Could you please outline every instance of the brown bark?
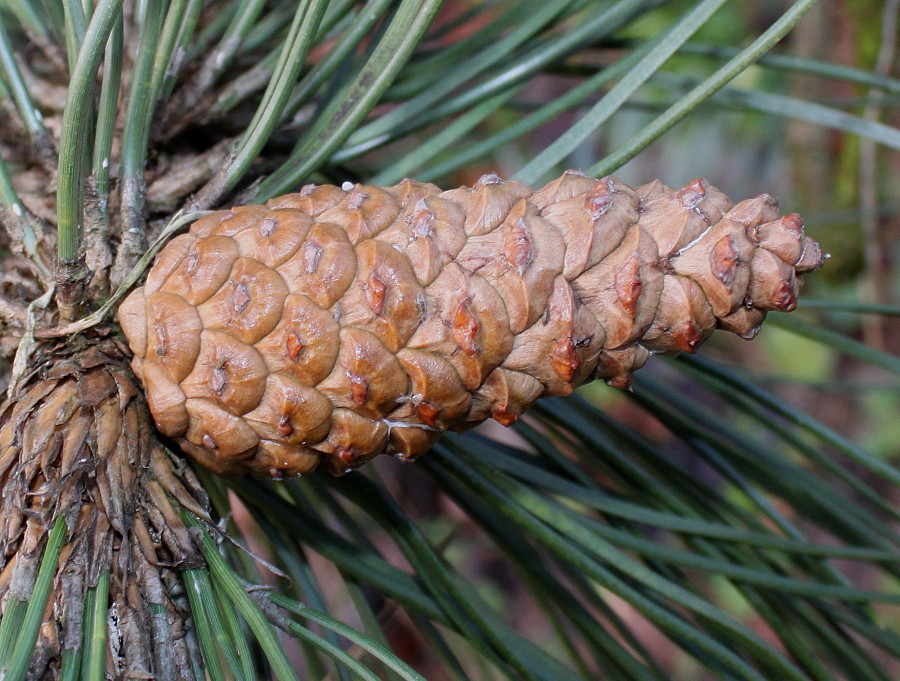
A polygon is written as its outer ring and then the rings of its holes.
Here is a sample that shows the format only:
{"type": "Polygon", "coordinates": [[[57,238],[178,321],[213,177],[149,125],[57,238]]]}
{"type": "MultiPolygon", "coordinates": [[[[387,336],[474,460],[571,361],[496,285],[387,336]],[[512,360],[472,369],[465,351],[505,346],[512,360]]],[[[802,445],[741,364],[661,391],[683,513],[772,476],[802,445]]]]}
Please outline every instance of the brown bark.
{"type": "Polygon", "coordinates": [[[124,358],[123,348],[109,338],[71,338],[54,347],[39,347],[35,368],[16,398],[0,406],[0,596],[4,610],[14,601],[29,601],[50,527],[62,515],[68,530],[49,600],[47,614],[35,649],[30,678],[56,678],[62,650],[82,647],[84,596],[106,570],[110,575],[110,608],[108,673],[117,678],[192,678],[186,666],[179,672],[174,648],[186,645],[183,639],[168,640],[162,649],[152,623],[163,616],[172,632],[181,630],[188,615],[163,585],[172,571],[202,565],[202,558],[181,521],[178,506],[207,518],[205,497],[189,470],[165,451],[157,439],[142,393],[124,358]]]}

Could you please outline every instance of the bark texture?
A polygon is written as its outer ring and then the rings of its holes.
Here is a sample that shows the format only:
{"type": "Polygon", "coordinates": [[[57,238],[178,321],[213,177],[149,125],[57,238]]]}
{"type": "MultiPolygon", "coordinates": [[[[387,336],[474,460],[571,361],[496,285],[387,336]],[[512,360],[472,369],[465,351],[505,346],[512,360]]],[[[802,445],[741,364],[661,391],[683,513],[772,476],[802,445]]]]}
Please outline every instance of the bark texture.
{"type": "Polygon", "coordinates": [[[824,262],[818,243],[804,236],[799,215],[778,216],[777,202],[768,194],[733,205],[727,196],[700,179],[679,190],[657,182],[633,189],[612,176],[596,180],[572,171],[538,190],[488,174],[473,186],[447,191],[408,179],[393,187],[311,185],[263,204],[238,207],[202,218],[161,252],[146,281],[120,306],[119,319],[134,354],[133,368],[144,384],[157,427],[196,459],[223,475],[256,470],[275,476],[305,474],[321,464],[340,474],[385,451],[408,460],[426,451],[445,429],[464,430],[490,417],[508,426],[537,398],[571,393],[578,385],[598,378],[623,388],[651,354],[694,350],[718,327],[751,339],[768,311],[795,309],[801,276],[824,262]]]}
{"type": "Polygon", "coordinates": [[[29,679],[58,679],[62,653],[82,648],[85,595],[104,573],[110,574],[107,674],[115,678],[193,680],[189,610],[175,578],[176,570],[203,566],[202,558],[181,518],[179,506],[208,519],[204,495],[190,471],[167,452],[157,440],[143,394],[128,365],[125,348],[108,339],[71,338],[55,347],[38,347],[34,372],[16,398],[0,406],[0,598],[4,612],[31,599],[50,528],[58,516],[65,519],[67,532],[29,674],[29,679]]]}

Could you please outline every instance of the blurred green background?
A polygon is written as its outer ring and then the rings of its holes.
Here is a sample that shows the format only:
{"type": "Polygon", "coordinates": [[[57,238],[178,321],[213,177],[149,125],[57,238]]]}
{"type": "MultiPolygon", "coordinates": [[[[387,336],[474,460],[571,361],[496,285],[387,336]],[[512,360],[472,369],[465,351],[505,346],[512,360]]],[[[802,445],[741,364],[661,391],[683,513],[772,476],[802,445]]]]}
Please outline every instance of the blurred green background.
{"type": "MultiPolygon", "coordinates": [[[[889,681],[900,677],[898,488],[900,456],[900,105],[898,0],[821,0],[775,49],[615,172],[632,186],[658,179],[676,187],[702,176],[737,200],[766,192],[781,198],[782,212],[798,212],[832,259],[808,278],[797,313],[770,316],[756,342],[718,333],[703,347],[703,359],[652,358],[628,393],[596,383],[580,389],[580,398],[543,401],[510,430],[488,423],[470,436],[449,435],[415,466],[382,459],[337,481],[323,475],[276,483],[256,478],[224,481],[198,470],[226,531],[291,577],[287,579],[228,542],[203,544],[210,568],[168,572],[174,591],[201,584],[200,607],[183,611],[208,627],[199,636],[205,660],[216,659],[237,679],[265,678],[286,652],[299,677],[351,680],[344,649],[381,679],[417,679],[377,646],[384,642],[431,681],[638,679],[656,681],[889,681]],[[250,633],[239,579],[278,588],[278,593],[251,589],[258,611],[271,615],[271,600],[292,610],[291,618],[250,633]],[[300,602],[366,632],[376,645],[326,631],[300,602]],[[300,642],[273,627],[331,638],[300,642]]],[[[228,206],[295,190],[304,182],[393,184],[405,175],[455,188],[489,172],[538,184],[570,168],[594,169],[615,154],[790,10],[807,2],[728,0],[719,11],[707,0],[567,0],[554,15],[552,0],[446,0],[430,29],[416,19],[433,2],[384,2],[337,60],[327,58],[375,3],[223,0],[190,3],[197,24],[178,38],[187,56],[177,77],[168,71],[171,54],[160,54],[165,16],[185,16],[185,2],[125,2],[127,38],[102,68],[126,73],[144,56],[149,80],[101,96],[111,109],[90,173],[104,177],[113,235],[159,231],[180,205],[228,206]],[[614,89],[643,81],[568,154],[546,155],[614,89]],[[134,233],[116,212],[128,202],[128,181],[146,191],[146,214],[134,210],[134,233]],[[299,7],[316,5],[322,33],[289,30],[299,7]],[[654,60],[657,38],[677,29],[678,54],[660,67],[654,60]],[[583,95],[533,127],[523,125],[591,82],[583,95]],[[683,17],[714,15],[688,40],[683,17]],[[281,45],[302,56],[279,72],[281,45]],[[143,101],[153,80],[159,100],[143,101]],[[120,148],[128,150],[130,163],[116,163],[120,148]],[[242,163],[225,163],[236,148],[242,163]]],[[[71,237],[81,208],[74,145],[67,146],[69,179],[56,204],[55,176],[34,163],[19,137],[1,149],[24,205],[71,237]]],[[[72,15],[101,5],[84,0],[0,0],[0,18],[40,16],[74,46],[72,15]]],[[[70,140],[82,138],[82,120],[62,121],[66,68],[39,102],[44,123],[23,103],[19,115],[70,140]]],[[[37,53],[25,29],[14,32],[5,52],[37,53]]],[[[92,639],[95,660],[105,660],[106,640],[92,639]]],[[[75,97],[93,98],[87,85],[75,97]]]]}
{"type": "MultiPolygon", "coordinates": [[[[895,356],[900,354],[900,319],[895,315],[900,298],[900,153],[857,136],[774,113],[783,103],[778,96],[794,97],[897,127],[900,123],[900,94],[797,71],[774,58],[747,70],[723,91],[618,170],[615,174],[634,187],[657,178],[677,187],[703,176],[736,200],[766,192],[780,198],[782,212],[801,212],[807,229],[832,257],[823,269],[807,277],[797,315],[895,356]],[[832,309],[835,302],[893,306],[894,315],[863,314],[832,309]]],[[[900,464],[900,381],[896,375],[779,326],[774,314],[754,343],[724,333],[715,334],[703,349],[704,354],[735,369],[887,461],[900,464]]],[[[698,81],[713,72],[737,48],[765,29],[792,3],[742,0],[723,7],[675,58],[559,168],[589,168],[645,126],[698,81]]],[[[547,621],[502,555],[445,496],[427,492],[432,481],[417,469],[379,460],[375,465],[405,508],[414,512],[432,537],[448,536],[446,555],[530,640],[551,642],[547,621]]],[[[867,0],[826,0],[815,6],[773,53],[898,76],[898,3],[867,0]]],[[[507,107],[485,119],[446,153],[447,157],[494,134],[576,85],[585,74],[620,57],[613,46],[584,52],[528,84],[507,107]]],[[[596,101],[596,97],[468,167],[430,179],[445,187],[472,183],[485,171],[509,177],[562,133],[596,101]]],[[[680,465],[709,477],[709,468],[630,396],[596,382],[579,390],[584,397],[669,451],[680,465]]],[[[643,369],[636,391],[652,391],[655,383],[690,393],[736,428],[766,440],[759,423],[688,380],[665,359],[655,358],[643,369]]],[[[711,679],[627,604],[619,603],[619,611],[677,681],[711,679]]],[[[711,597],[725,609],[737,613],[766,640],[774,640],[770,630],[726,580],[716,577],[704,581],[711,597]]],[[[428,667],[433,656],[409,623],[398,617],[393,640],[429,679],[443,679],[443,667],[428,667]]],[[[683,13],[685,3],[670,1],[623,32],[622,38],[647,39],[683,13]]],[[[363,181],[402,156],[395,146],[359,159],[351,169],[363,181]]],[[[846,562],[841,567],[862,588],[898,590],[869,566],[846,562]]],[[[895,507],[900,501],[896,488],[857,466],[853,470],[895,507]]],[[[482,427],[489,436],[521,445],[521,439],[493,423],[482,427]]],[[[446,2],[442,16],[447,21],[478,2],[446,2]]],[[[443,129],[443,123],[403,142],[409,150],[443,129]]],[[[898,661],[874,654],[889,676],[900,677],[898,661]]],[[[897,606],[881,607],[886,623],[900,626],[897,606]]]]}

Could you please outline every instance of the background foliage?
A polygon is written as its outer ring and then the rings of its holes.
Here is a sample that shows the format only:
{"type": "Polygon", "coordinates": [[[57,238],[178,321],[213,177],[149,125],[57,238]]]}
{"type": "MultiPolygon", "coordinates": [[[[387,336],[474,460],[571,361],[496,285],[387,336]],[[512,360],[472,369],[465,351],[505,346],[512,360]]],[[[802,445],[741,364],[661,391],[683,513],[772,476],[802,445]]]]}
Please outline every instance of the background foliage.
{"type": "MultiPolygon", "coordinates": [[[[598,0],[368,1],[184,0],[124,3],[113,0],[0,0],[4,109],[40,152],[35,167],[0,162],[0,202],[26,215],[22,243],[40,264],[53,225],[60,259],[72,260],[83,242],[111,237],[119,251],[103,275],[117,285],[176,211],[267,198],[309,181],[391,183],[407,176],[455,187],[489,171],[537,184],[572,166],[639,184],[657,177],[678,186],[702,174],[734,197],[776,193],[835,257],[811,279],[801,315],[772,316],[757,344],[717,337],[703,359],[652,360],[629,394],[594,385],[572,398],[545,401],[510,431],[489,427],[465,436],[448,436],[414,467],[383,460],[340,480],[318,475],[291,482],[203,479],[232,543],[201,532],[209,568],[185,571],[182,585],[196,624],[197,678],[482,679],[889,680],[900,675],[897,429],[900,397],[897,321],[898,165],[897,1],[856,0],[809,2],[598,0]],[[52,57],[55,40],[72,73],[64,112],[27,69],[29,52],[52,57]],[[41,211],[33,179],[59,148],[58,199],[41,211]],[[85,181],[101,209],[83,216],[85,181]],[[788,39],[778,40],[809,9],[788,39]]],[[[64,678],[102,679],[106,593],[101,581],[85,609],[86,648],[64,678]]],[[[0,660],[26,660],[3,678],[25,678],[28,642],[19,633],[25,612],[0,620],[0,660]]],[[[112,290],[97,276],[97,299],[112,290]]]]}

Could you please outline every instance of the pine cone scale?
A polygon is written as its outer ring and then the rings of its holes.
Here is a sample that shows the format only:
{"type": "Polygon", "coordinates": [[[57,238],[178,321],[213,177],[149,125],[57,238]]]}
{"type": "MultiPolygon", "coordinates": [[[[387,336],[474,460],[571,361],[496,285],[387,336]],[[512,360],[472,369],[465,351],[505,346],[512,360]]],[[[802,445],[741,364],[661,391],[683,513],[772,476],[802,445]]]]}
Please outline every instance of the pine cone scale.
{"type": "Polygon", "coordinates": [[[801,274],[822,264],[819,245],[804,236],[799,215],[778,218],[775,201],[767,195],[736,204],[701,179],[678,191],[656,182],[633,189],[611,177],[595,180],[571,171],[537,191],[489,174],[471,187],[442,192],[437,187],[406,180],[394,187],[308,187],[260,206],[241,207],[204,217],[162,251],[145,284],[122,305],[119,318],[135,356],[132,366],[148,388],[151,409],[161,431],[183,443],[185,451],[221,472],[260,471],[275,475],[304,473],[321,464],[340,473],[386,451],[411,459],[430,447],[443,429],[464,429],[490,417],[508,426],[538,397],[569,394],[581,383],[596,377],[623,388],[653,352],[695,351],[716,326],[751,337],[767,311],[795,308],[801,274]]]}

